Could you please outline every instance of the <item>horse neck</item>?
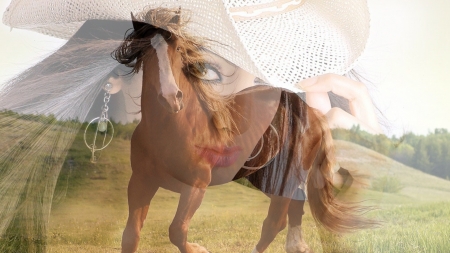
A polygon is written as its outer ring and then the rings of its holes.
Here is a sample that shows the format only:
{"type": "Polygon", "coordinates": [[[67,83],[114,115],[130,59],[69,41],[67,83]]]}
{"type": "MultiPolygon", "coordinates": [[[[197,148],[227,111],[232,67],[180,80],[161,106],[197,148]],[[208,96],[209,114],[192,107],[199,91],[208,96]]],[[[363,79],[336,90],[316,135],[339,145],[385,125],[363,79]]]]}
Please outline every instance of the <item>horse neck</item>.
{"type": "Polygon", "coordinates": [[[154,121],[156,117],[162,113],[165,113],[163,108],[159,104],[157,99],[158,95],[157,89],[154,86],[159,84],[154,82],[159,82],[158,75],[154,75],[151,73],[147,73],[147,71],[143,69],[143,81],[141,97],[141,107],[142,121],[147,122],[145,121],[151,120],[149,121],[154,121]]]}

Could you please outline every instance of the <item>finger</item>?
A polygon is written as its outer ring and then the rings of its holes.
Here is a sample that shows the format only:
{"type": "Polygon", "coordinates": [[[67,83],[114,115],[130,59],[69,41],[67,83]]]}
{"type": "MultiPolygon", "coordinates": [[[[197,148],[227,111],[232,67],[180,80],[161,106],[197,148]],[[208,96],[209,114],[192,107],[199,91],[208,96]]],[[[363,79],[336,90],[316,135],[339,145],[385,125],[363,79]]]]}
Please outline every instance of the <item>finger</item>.
{"type": "Polygon", "coordinates": [[[332,74],[328,74],[304,80],[298,84],[299,88],[303,89],[306,93],[313,92],[311,93],[327,92],[331,91],[335,94],[345,98],[349,101],[349,108],[353,116],[363,123],[376,131],[376,132],[381,133],[382,131],[379,125],[373,104],[366,87],[364,84],[343,76],[332,74]]]}
{"type": "Polygon", "coordinates": [[[351,79],[344,76],[333,74],[324,74],[326,75],[317,76],[312,78],[306,79],[298,83],[297,87],[307,92],[327,92],[331,91],[337,95],[341,96],[351,101],[359,98],[362,96],[366,95],[367,91],[365,85],[357,81],[351,79]]]}
{"type": "Polygon", "coordinates": [[[329,112],[325,114],[329,127],[333,129],[336,128],[350,129],[355,126],[359,126],[361,131],[362,130],[372,134],[378,134],[382,133],[380,129],[374,128],[370,125],[369,125],[352,115],[346,112],[340,108],[334,107],[329,112]]]}
{"type": "Polygon", "coordinates": [[[320,111],[324,115],[331,109],[331,105],[328,93],[320,92],[306,92],[306,101],[307,105],[316,109],[320,111]]]}

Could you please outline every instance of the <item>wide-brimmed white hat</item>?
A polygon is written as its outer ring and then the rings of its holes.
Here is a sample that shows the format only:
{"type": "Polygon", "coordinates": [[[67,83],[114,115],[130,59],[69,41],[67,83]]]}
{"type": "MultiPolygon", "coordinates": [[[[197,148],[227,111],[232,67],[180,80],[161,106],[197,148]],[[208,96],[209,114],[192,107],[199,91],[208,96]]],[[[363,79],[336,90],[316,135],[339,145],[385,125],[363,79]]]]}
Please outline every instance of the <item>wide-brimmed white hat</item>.
{"type": "Polygon", "coordinates": [[[306,78],[327,73],[344,74],[352,68],[364,50],[369,34],[369,14],[366,0],[125,0],[121,1],[101,0],[13,0],[3,16],[3,23],[14,28],[27,29],[65,39],[70,38],[86,20],[98,19],[107,20],[131,20],[130,12],[138,13],[148,8],[167,7],[190,11],[190,20],[187,28],[188,32],[195,36],[206,38],[210,41],[208,45],[209,49],[244,69],[273,85],[297,91],[295,84],[306,78]]]}

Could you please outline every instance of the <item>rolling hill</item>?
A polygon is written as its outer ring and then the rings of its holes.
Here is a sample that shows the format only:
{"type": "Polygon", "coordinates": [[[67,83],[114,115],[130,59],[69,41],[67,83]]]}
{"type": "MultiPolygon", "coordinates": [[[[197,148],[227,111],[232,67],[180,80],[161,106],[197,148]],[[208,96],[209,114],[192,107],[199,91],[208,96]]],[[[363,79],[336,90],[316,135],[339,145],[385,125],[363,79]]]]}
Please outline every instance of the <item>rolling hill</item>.
{"type": "MultiPolygon", "coordinates": [[[[346,141],[336,141],[336,153],[340,165],[358,178],[369,183],[369,187],[361,190],[363,199],[371,199],[368,203],[381,207],[373,216],[385,219],[385,227],[374,232],[364,231],[342,239],[329,239],[330,243],[321,242],[319,230],[311,217],[307,207],[304,222],[305,235],[308,243],[317,252],[362,252],[361,249],[367,252],[407,252],[410,246],[418,250],[414,252],[431,252],[426,250],[427,245],[439,245],[434,247],[450,247],[448,244],[436,242],[440,237],[433,236],[428,244],[420,244],[425,240],[421,234],[388,239],[384,236],[401,235],[396,224],[403,214],[414,215],[419,210],[449,210],[450,182],[424,173],[406,166],[366,148],[346,141]],[[385,176],[398,177],[404,187],[398,194],[370,191],[370,181],[385,176]],[[414,242],[410,238],[417,238],[414,242]]],[[[128,160],[129,152],[129,141],[116,139],[101,156],[99,163],[94,165],[87,162],[90,154],[78,137],[69,154],[75,165],[70,169],[66,164],[58,183],[58,189],[52,211],[49,234],[50,238],[49,252],[120,252],[121,234],[127,218],[126,189],[131,170],[128,160]]],[[[225,185],[210,187],[200,208],[194,217],[190,230],[189,240],[205,245],[212,252],[250,252],[259,238],[260,228],[267,212],[269,200],[263,193],[232,182],[225,185]]],[[[170,244],[168,237],[168,227],[175,212],[178,200],[177,194],[160,189],[152,201],[146,223],[141,237],[140,252],[177,252],[176,248],[170,244]]],[[[443,224],[441,228],[447,235],[450,233],[448,221],[450,217],[450,211],[441,212],[440,216],[429,215],[431,220],[423,218],[424,212],[420,211],[421,219],[415,226],[419,226],[426,231],[430,230],[420,222],[443,224]]],[[[266,252],[283,252],[285,232],[283,230],[266,252]]],[[[414,229],[414,233],[421,233],[419,229],[414,229]]]]}
{"type": "MultiPolygon", "coordinates": [[[[305,239],[315,252],[450,252],[450,181],[435,177],[409,167],[361,146],[346,141],[335,141],[337,159],[341,167],[349,171],[355,180],[353,190],[345,194],[356,195],[367,204],[379,208],[367,214],[382,221],[382,225],[379,229],[361,231],[347,236],[336,236],[322,231],[313,220],[306,204],[303,224],[305,239]],[[397,194],[371,190],[371,184],[382,177],[397,178],[403,187],[397,194]]],[[[49,242],[48,253],[120,252],[121,235],[127,219],[127,185],[131,172],[129,161],[129,140],[119,137],[115,138],[110,146],[100,154],[99,161],[96,165],[89,162],[91,154],[85,145],[80,133],[70,149],[58,180],[53,202],[48,234],[49,242]]],[[[250,252],[259,239],[261,226],[267,212],[269,199],[260,192],[233,182],[224,185],[210,187],[202,204],[191,223],[189,240],[205,245],[212,253],[250,252]]],[[[153,253],[178,252],[168,239],[168,227],[174,215],[178,201],[178,194],[160,189],[153,199],[141,237],[139,252],[153,253]]],[[[28,130],[24,125],[7,127],[9,122],[1,122],[4,126],[0,151],[5,153],[15,141],[21,141],[22,135],[16,129],[28,130]]],[[[266,253],[283,252],[286,229],[279,234],[266,253]]],[[[39,124],[31,120],[28,124],[39,124]]],[[[44,134],[54,133],[51,129],[44,134]]],[[[24,142],[22,149],[27,148],[24,142]]],[[[46,150],[41,146],[40,151],[46,150]]]]}

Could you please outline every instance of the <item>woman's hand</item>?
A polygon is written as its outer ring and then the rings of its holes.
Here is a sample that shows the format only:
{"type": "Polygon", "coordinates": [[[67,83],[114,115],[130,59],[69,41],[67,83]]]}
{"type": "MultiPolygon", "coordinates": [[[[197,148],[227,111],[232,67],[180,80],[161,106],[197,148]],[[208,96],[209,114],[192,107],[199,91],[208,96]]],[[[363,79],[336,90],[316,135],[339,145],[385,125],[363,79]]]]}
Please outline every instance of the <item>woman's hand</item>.
{"type": "Polygon", "coordinates": [[[375,109],[366,87],[364,84],[346,77],[334,74],[327,74],[307,79],[306,79],[297,84],[298,87],[306,92],[306,103],[310,106],[317,109],[323,113],[327,118],[330,128],[341,128],[350,129],[355,125],[359,125],[361,130],[374,134],[383,134],[382,130],[379,124],[375,113],[375,109]],[[330,91],[346,99],[349,101],[350,114],[340,108],[334,107],[332,109],[328,93],[330,91]]]}

